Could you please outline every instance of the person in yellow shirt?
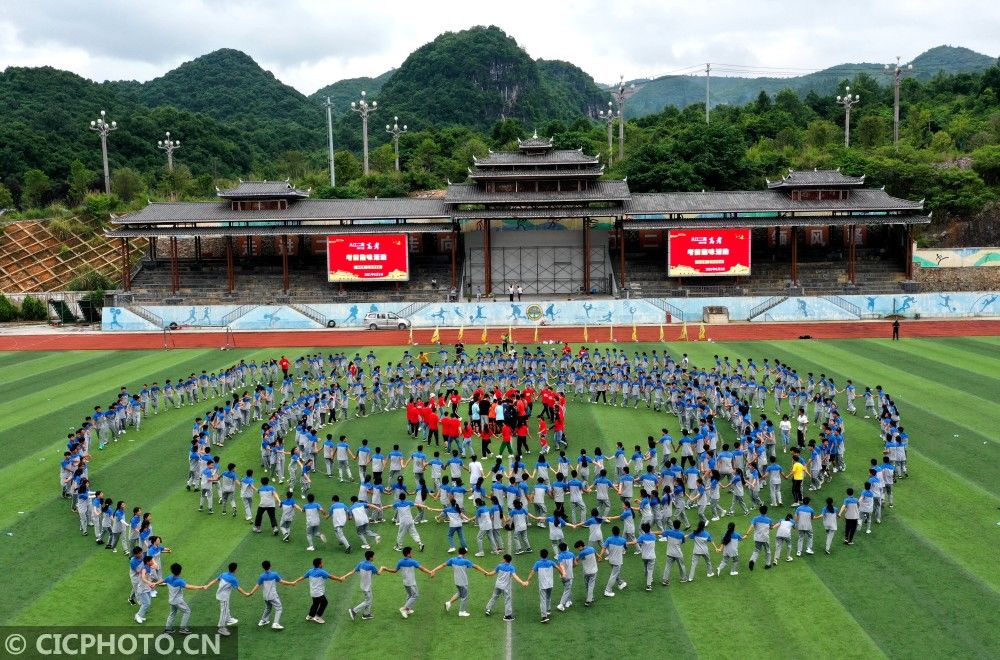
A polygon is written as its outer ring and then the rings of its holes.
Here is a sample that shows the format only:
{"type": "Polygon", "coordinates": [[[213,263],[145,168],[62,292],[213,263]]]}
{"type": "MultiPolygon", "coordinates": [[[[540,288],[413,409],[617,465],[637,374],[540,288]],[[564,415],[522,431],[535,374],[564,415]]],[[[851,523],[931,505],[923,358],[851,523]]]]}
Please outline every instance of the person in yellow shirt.
{"type": "Polygon", "coordinates": [[[424,351],[421,351],[418,356],[418,359],[422,366],[428,364],[429,360],[428,354],[424,351]]]}
{"type": "Polygon", "coordinates": [[[792,462],[790,470],[788,474],[784,475],[785,478],[791,478],[792,484],[793,506],[799,506],[802,502],[802,483],[808,471],[797,449],[792,449],[792,462]]]}

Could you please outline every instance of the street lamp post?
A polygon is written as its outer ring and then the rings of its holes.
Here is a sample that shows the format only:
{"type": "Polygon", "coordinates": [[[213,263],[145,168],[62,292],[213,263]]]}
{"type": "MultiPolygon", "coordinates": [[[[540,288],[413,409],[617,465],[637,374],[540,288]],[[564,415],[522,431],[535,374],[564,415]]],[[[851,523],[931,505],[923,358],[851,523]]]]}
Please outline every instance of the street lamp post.
{"type": "Polygon", "coordinates": [[[844,131],[844,143],[845,147],[849,147],[850,143],[850,116],[852,108],[859,103],[860,97],[856,93],[852,98],[849,85],[845,89],[845,96],[836,96],[837,103],[843,106],[845,110],[844,131]]]}
{"type": "Polygon", "coordinates": [[[107,145],[107,138],[109,133],[117,129],[117,125],[115,121],[107,122],[106,117],[106,112],[102,110],[98,119],[90,122],[90,129],[98,132],[101,138],[105,191],[106,195],[111,193],[107,145]]]}
{"type": "Polygon", "coordinates": [[[362,91],[360,102],[351,102],[351,110],[361,115],[363,126],[363,171],[366,177],[369,173],[368,144],[368,116],[377,110],[377,101],[368,102],[366,98],[366,91],[362,91]]]}
{"type": "MultiPolygon", "coordinates": [[[[624,76],[621,74],[619,85],[617,91],[612,92],[613,99],[617,102],[618,107],[619,125],[619,148],[618,158],[620,162],[624,159],[624,128],[625,114],[624,105],[626,94],[626,87],[624,83],[624,76]]],[[[629,89],[634,89],[634,84],[632,84],[629,89]]]]}
{"type": "Polygon", "coordinates": [[[608,154],[607,164],[610,169],[613,159],[613,126],[616,116],[621,116],[614,113],[613,108],[613,102],[609,101],[607,113],[603,110],[598,112],[598,117],[607,124],[608,154]]]}
{"type": "Polygon", "coordinates": [[[392,126],[386,124],[386,132],[392,135],[394,147],[395,161],[395,169],[398,173],[400,170],[399,155],[399,138],[401,134],[407,132],[407,126],[404,124],[401,129],[398,123],[398,117],[393,117],[394,122],[392,126]]]}
{"type": "Polygon", "coordinates": [[[328,138],[329,160],[330,175],[331,187],[335,187],[335,155],[333,142],[332,125],[332,112],[333,104],[329,96],[323,104],[326,108],[328,128],[328,138]]]}
{"type": "Polygon", "coordinates": [[[181,147],[179,140],[174,140],[170,138],[170,133],[168,130],[165,134],[165,139],[157,142],[158,147],[166,152],[167,156],[168,170],[172,172],[173,170],[173,151],[181,147]]]}
{"type": "Polygon", "coordinates": [[[900,63],[900,56],[897,56],[895,65],[887,64],[884,67],[885,73],[893,76],[894,80],[894,121],[893,126],[894,144],[894,148],[898,148],[899,132],[900,102],[900,93],[901,81],[903,77],[912,73],[913,68],[912,64],[906,64],[905,66],[900,63]]]}

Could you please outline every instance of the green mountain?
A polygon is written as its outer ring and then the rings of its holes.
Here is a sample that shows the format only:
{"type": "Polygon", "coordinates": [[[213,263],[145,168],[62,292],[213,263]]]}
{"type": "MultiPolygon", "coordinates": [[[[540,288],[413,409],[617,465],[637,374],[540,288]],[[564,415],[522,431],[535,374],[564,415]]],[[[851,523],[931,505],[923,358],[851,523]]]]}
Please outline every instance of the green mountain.
{"type": "Polygon", "coordinates": [[[341,80],[320,89],[308,97],[314,103],[323,104],[328,96],[333,104],[333,112],[335,116],[344,114],[352,101],[356,102],[360,97],[362,90],[373,96],[378,95],[385,83],[394,73],[396,69],[392,69],[374,78],[366,76],[341,80]]]}
{"type": "Polygon", "coordinates": [[[137,103],[138,83],[99,84],[72,73],[48,67],[32,68],[13,67],[0,72],[0,137],[0,173],[6,183],[16,185],[27,169],[38,168],[57,181],[66,178],[73,160],[80,160],[95,173],[101,170],[101,154],[98,135],[88,129],[90,121],[97,118],[101,110],[107,110],[107,119],[117,121],[118,129],[109,136],[109,159],[112,169],[127,166],[142,170],[161,170],[166,159],[155,143],[168,130],[182,138],[182,147],[176,154],[177,162],[196,162],[208,165],[220,176],[230,176],[248,171],[254,159],[262,157],[263,152],[249,141],[245,131],[205,115],[169,107],[149,108],[137,103]]]}
{"type": "Polygon", "coordinates": [[[480,27],[445,33],[413,52],[385,83],[378,100],[386,115],[396,115],[406,119],[411,126],[456,125],[484,130],[500,118],[516,118],[528,123],[557,119],[572,119],[578,117],[588,104],[597,102],[598,92],[591,78],[575,67],[562,63],[537,63],[514,40],[496,26],[480,27]]]}
{"type": "MultiPolygon", "coordinates": [[[[785,88],[794,90],[801,96],[814,92],[821,95],[836,95],[839,82],[852,79],[860,73],[867,73],[889,85],[890,78],[884,75],[884,64],[856,63],[838,65],[816,72],[796,77],[743,77],[712,75],[710,83],[711,105],[742,105],[756,98],[762,90],[773,95],[785,88]]],[[[681,107],[705,102],[705,75],[690,76],[665,76],[648,80],[631,81],[638,90],[626,101],[626,114],[630,117],[638,117],[658,112],[670,105],[681,107]]],[[[914,58],[912,76],[927,81],[940,73],[951,74],[969,72],[981,72],[995,63],[996,59],[962,47],[940,46],[931,49],[914,58]]]]}
{"type": "Polygon", "coordinates": [[[321,114],[308,98],[293,88],[282,83],[270,72],[263,69],[248,54],[232,49],[220,49],[183,64],[160,77],[141,85],[138,96],[140,102],[149,107],[170,106],[206,114],[221,120],[250,124],[264,120],[293,123],[308,127],[321,124],[321,114]]]}
{"type": "Polygon", "coordinates": [[[544,83],[549,89],[560,107],[572,108],[578,115],[595,116],[599,110],[605,109],[609,98],[608,93],[600,88],[591,76],[578,67],[566,61],[537,59],[536,63],[540,71],[544,83]]]}

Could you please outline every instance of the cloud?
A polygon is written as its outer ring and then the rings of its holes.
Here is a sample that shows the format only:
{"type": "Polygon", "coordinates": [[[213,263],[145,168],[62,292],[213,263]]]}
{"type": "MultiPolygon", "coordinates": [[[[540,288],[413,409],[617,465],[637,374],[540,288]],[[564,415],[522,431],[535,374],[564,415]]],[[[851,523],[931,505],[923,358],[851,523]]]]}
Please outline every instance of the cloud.
{"type": "Polygon", "coordinates": [[[359,2],[355,0],[53,0],[0,0],[0,66],[53,65],[96,79],[150,79],[184,61],[222,47],[242,49],[284,81],[307,93],[341,78],[379,74],[400,64],[410,52],[442,33],[485,23],[499,25],[534,57],[570,60],[602,82],[613,82],[621,72],[628,78],[655,76],[708,61],[762,67],[820,68],[847,61],[888,61],[898,53],[906,59],[942,42],[966,46],[996,56],[995,26],[1000,23],[1000,3],[953,0],[946,11],[930,0],[847,1],[834,10],[820,2],[704,0],[697,2],[670,0],[577,0],[571,4],[516,0],[505,0],[502,5],[454,0],[359,2]]]}

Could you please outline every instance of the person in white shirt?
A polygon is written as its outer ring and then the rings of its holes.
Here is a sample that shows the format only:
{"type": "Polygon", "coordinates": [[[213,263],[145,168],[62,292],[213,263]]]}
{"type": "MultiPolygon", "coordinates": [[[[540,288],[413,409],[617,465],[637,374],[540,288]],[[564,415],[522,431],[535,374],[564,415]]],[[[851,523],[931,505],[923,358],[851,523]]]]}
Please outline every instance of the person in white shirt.
{"type": "Polygon", "coordinates": [[[800,408],[798,412],[797,421],[797,442],[799,447],[801,448],[805,446],[805,437],[808,427],[809,419],[803,408],[800,408]]]}
{"type": "Polygon", "coordinates": [[[479,460],[476,455],[472,455],[469,463],[467,466],[470,476],[469,484],[474,484],[478,483],[479,479],[483,477],[484,469],[482,464],[479,460]]]}
{"type": "Polygon", "coordinates": [[[790,442],[790,435],[792,424],[787,415],[783,415],[782,419],[779,423],[779,429],[781,437],[783,453],[787,453],[790,442]]]}

